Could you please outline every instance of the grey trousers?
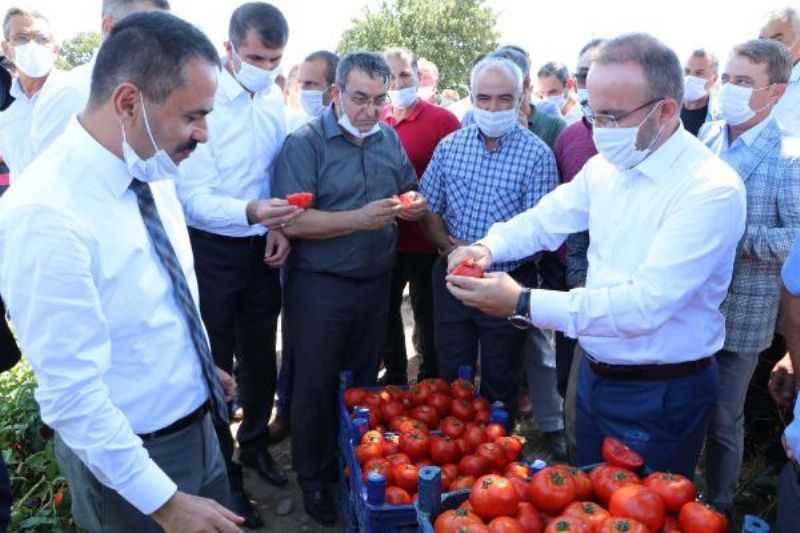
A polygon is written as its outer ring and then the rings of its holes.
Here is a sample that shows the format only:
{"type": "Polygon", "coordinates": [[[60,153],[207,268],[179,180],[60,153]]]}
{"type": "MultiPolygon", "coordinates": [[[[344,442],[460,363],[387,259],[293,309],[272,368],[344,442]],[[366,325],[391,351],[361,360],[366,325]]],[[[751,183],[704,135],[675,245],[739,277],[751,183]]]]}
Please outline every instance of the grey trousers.
{"type": "Polygon", "coordinates": [[[778,501],[776,523],[776,529],[777,533],[792,533],[797,531],[798,527],[797,523],[800,516],[800,479],[798,479],[798,474],[791,463],[787,463],[780,476],[778,486],[778,501]]]}
{"type": "Polygon", "coordinates": [[[577,447],[576,440],[576,414],[577,392],[577,379],[582,360],[584,359],[584,352],[580,344],[576,344],[575,350],[570,369],[565,401],[565,431],[568,448],[568,452],[570,459],[573,464],[576,457],[576,451],[577,447]]]}
{"type": "Polygon", "coordinates": [[[558,392],[557,387],[556,360],[553,331],[549,330],[543,330],[534,327],[528,330],[523,350],[523,360],[525,361],[529,396],[534,416],[538,425],[539,430],[543,432],[552,432],[564,429],[564,408],[563,401],[558,392]]]}
{"type": "MultiPolygon", "coordinates": [[[[229,485],[224,461],[220,451],[217,437],[209,414],[203,420],[173,434],[145,442],[144,446],[155,463],[177,484],[179,491],[212,499],[227,507],[230,499],[229,485]]],[[[163,530],[153,519],[141,513],[115,491],[100,483],[79,458],[66,445],[57,434],[55,440],[55,455],[62,473],[68,482],[72,503],[72,513],[79,527],[91,533],[150,533],[158,533],[163,530]]]]}
{"type": "Polygon", "coordinates": [[[758,361],[758,353],[739,353],[722,350],[716,354],[719,371],[720,387],[716,406],[712,409],[705,450],[706,478],[708,501],[723,510],[731,507],[741,468],[744,444],[744,406],[749,385],[758,361]]]}

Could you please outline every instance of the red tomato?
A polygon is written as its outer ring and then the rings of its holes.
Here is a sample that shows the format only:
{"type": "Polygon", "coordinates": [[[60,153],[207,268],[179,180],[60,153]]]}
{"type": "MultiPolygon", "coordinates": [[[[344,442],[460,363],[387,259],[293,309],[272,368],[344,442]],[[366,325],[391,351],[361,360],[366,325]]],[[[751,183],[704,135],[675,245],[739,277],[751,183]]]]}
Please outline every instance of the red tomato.
{"type": "Polygon", "coordinates": [[[488,525],[489,531],[492,533],[526,533],[519,521],[514,518],[503,516],[493,519],[488,525]]]}
{"type": "Polygon", "coordinates": [[[417,461],[426,458],[429,452],[430,440],[427,434],[415,429],[405,433],[402,433],[400,437],[400,449],[409,456],[412,460],[417,461]]]}
{"type": "Polygon", "coordinates": [[[372,459],[378,459],[383,457],[381,443],[367,442],[356,447],[355,454],[358,461],[362,466],[368,461],[372,459]]]}
{"type": "Polygon", "coordinates": [[[503,425],[496,423],[490,423],[485,429],[485,433],[488,441],[494,442],[501,437],[506,436],[506,431],[503,425]]]}
{"type": "Polygon", "coordinates": [[[678,514],[684,504],[693,501],[696,497],[697,492],[693,483],[687,477],[677,474],[656,472],[651,474],[645,478],[644,485],[655,491],[661,498],[664,502],[668,512],[678,514]]]}
{"type": "Polygon", "coordinates": [[[508,464],[504,472],[504,477],[515,477],[526,478],[530,477],[530,471],[529,467],[525,464],[520,462],[513,462],[508,464]]]}
{"type": "Polygon", "coordinates": [[[574,501],[576,492],[574,479],[563,471],[562,467],[547,467],[537,473],[533,476],[530,488],[531,502],[539,509],[550,514],[558,514],[570,503],[574,501]]]}
{"type": "Polygon", "coordinates": [[[370,473],[374,472],[382,475],[386,480],[386,484],[388,485],[392,483],[392,466],[386,459],[380,458],[378,459],[371,459],[363,466],[362,473],[362,479],[366,482],[370,473]]]}
{"type": "Polygon", "coordinates": [[[609,511],[612,515],[620,517],[631,518],[640,522],[646,526],[652,531],[658,531],[663,527],[666,511],[664,503],[655,491],[640,484],[624,485],[612,493],[609,503],[609,511]]]}
{"type": "Polygon", "coordinates": [[[422,385],[423,384],[418,384],[410,388],[410,395],[411,403],[415,406],[424,405],[427,401],[432,393],[430,386],[422,385]]]}
{"type": "Polygon", "coordinates": [[[452,403],[452,399],[444,393],[437,392],[437,393],[432,394],[428,400],[427,405],[435,408],[440,418],[443,418],[449,415],[452,403]]]}
{"type": "Polygon", "coordinates": [[[431,439],[430,448],[430,456],[433,462],[437,465],[441,465],[451,463],[456,463],[461,457],[461,453],[459,448],[455,441],[449,437],[445,436],[436,436],[431,439]]]}
{"type": "Polygon", "coordinates": [[[427,466],[435,466],[433,462],[430,459],[426,458],[421,460],[420,460],[415,463],[418,468],[420,469],[427,466]]]}
{"type": "Polygon", "coordinates": [[[471,258],[467,258],[456,266],[452,271],[451,274],[460,276],[480,278],[484,277],[484,269],[471,258]]]}
{"type": "Polygon", "coordinates": [[[344,402],[348,410],[351,410],[358,405],[362,405],[367,394],[366,390],[362,388],[347,388],[344,392],[344,402]]]}
{"type": "Polygon", "coordinates": [[[387,385],[384,389],[385,392],[388,393],[391,399],[397,401],[401,401],[405,394],[404,389],[397,385],[387,385]]]}
{"type": "Polygon", "coordinates": [[[478,478],[488,473],[491,469],[491,465],[485,458],[475,455],[465,455],[459,462],[458,467],[460,475],[466,475],[478,478]]]}
{"type": "Polygon", "coordinates": [[[640,484],[641,482],[637,476],[632,472],[622,468],[604,464],[597,467],[590,473],[590,478],[592,482],[592,489],[600,504],[607,505],[612,493],[619,488],[625,485],[632,484],[640,484]]]}
{"type": "Polygon", "coordinates": [[[403,421],[399,425],[398,431],[401,435],[403,434],[415,431],[421,432],[427,434],[430,432],[426,424],[422,421],[411,418],[403,421]]]}
{"type": "Polygon", "coordinates": [[[456,379],[451,385],[451,391],[454,398],[459,399],[465,399],[471,401],[475,398],[475,389],[472,382],[462,379],[456,379]]]}
{"type": "Polygon", "coordinates": [[[617,517],[609,517],[606,520],[597,531],[599,533],[619,533],[623,532],[628,533],[651,533],[647,527],[639,522],[633,519],[617,517]]]}
{"type": "Polygon", "coordinates": [[[493,442],[486,442],[488,443],[483,443],[476,448],[475,455],[483,457],[489,461],[492,466],[492,468],[501,470],[505,468],[507,464],[506,458],[502,448],[493,442]]]}
{"type": "Polygon", "coordinates": [[[413,463],[411,459],[407,454],[400,452],[402,453],[396,453],[386,456],[385,459],[393,466],[400,464],[408,464],[413,463]]]}
{"type": "Polygon", "coordinates": [[[484,429],[476,425],[468,424],[464,432],[463,437],[469,447],[473,450],[477,449],[478,446],[488,440],[484,429]]]}
{"type": "Polygon", "coordinates": [[[561,468],[572,477],[575,482],[576,490],[576,500],[582,500],[580,501],[591,500],[593,497],[592,482],[588,474],[580,469],[567,465],[553,465],[561,468]]]}
{"type": "Polygon", "coordinates": [[[381,409],[381,413],[383,420],[384,420],[391,425],[392,420],[397,417],[401,415],[405,412],[405,408],[401,402],[397,400],[392,400],[382,404],[381,409]]]}
{"type": "Polygon", "coordinates": [[[312,204],[314,196],[312,193],[306,192],[301,192],[288,195],[286,199],[290,205],[296,206],[302,208],[308,208],[312,204]]]}
{"type": "Polygon", "coordinates": [[[683,506],[679,514],[679,523],[681,530],[685,533],[723,533],[728,531],[727,519],[722,515],[718,513],[708,506],[698,502],[689,502],[683,506]]]}
{"type": "Polygon", "coordinates": [[[441,421],[440,426],[442,433],[454,439],[460,437],[463,433],[465,429],[465,425],[463,421],[453,416],[448,416],[441,421]]]}
{"type": "Polygon", "coordinates": [[[491,419],[490,411],[482,410],[477,411],[473,419],[474,422],[480,424],[488,424],[491,419]]]}
{"type": "Polygon", "coordinates": [[[450,491],[470,490],[476,481],[476,478],[473,476],[466,476],[462,475],[457,477],[450,486],[450,491]]]}
{"type": "Polygon", "coordinates": [[[519,507],[519,511],[515,517],[522,527],[525,533],[543,533],[544,525],[538,511],[531,503],[525,502],[520,502],[519,507]]]}
{"type": "Polygon", "coordinates": [[[377,443],[382,443],[384,440],[384,436],[379,431],[373,430],[369,430],[362,435],[360,441],[360,445],[368,442],[377,443]]]}
{"type": "Polygon", "coordinates": [[[561,533],[565,532],[574,533],[591,533],[592,529],[586,522],[579,518],[574,516],[558,516],[549,521],[543,533],[561,533]]]}
{"type": "Polygon", "coordinates": [[[392,477],[395,485],[405,490],[410,494],[413,494],[417,492],[418,475],[418,467],[412,464],[397,464],[392,469],[392,477]]]}
{"type": "Polygon", "coordinates": [[[564,511],[564,515],[577,517],[589,524],[593,531],[598,531],[605,520],[610,516],[609,512],[604,509],[596,503],[589,501],[577,501],[570,504],[564,511]]]}
{"type": "Polygon", "coordinates": [[[367,391],[363,398],[364,406],[370,409],[370,411],[378,411],[382,402],[380,396],[377,392],[367,391]]]}
{"type": "Polygon", "coordinates": [[[457,465],[453,464],[445,464],[441,466],[441,476],[442,492],[446,492],[450,490],[450,487],[455,480],[459,477],[458,473],[458,469],[457,465]]]}
{"type": "Polygon", "coordinates": [[[632,471],[636,471],[644,465],[644,460],[642,456],[620,441],[611,437],[607,437],[603,440],[602,447],[602,455],[605,462],[611,465],[627,469],[632,471]]]}
{"type": "Polygon", "coordinates": [[[506,476],[511,482],[515,489],[520,500],[521,501],[530,502],[530,489],[531,479],[530,477],[506,476]]]}
{"type": "Polygon", "coordinates": [[[401,415],[394,418],[389,424],[390,429],[394,432],[400,433],[400,427],[404,422],[412,420],[411,417],[405,415],[401,415]]]}
{"type": "Polygon", "coordinates": [[[422,384],[427,384],[430,386],[432,393],[439,393],[447,395],[451,394],[449,383],[448,385],[447,381],[441,378],[429,378],[422,381],[422,384]]]}
{"type": "Polygon", "coordinates": [[[434,523],[434,529],[435,533],[455,533],[459,531],[468,531],[466,528],[471,525],[483,525],[482,519],[477,514],[470,510],[466,509],[458,509],[445,511],[438,516],[434,523]]]}
{"type": "Polygon", "coordinates": [[[409,493],[401,488],[394,486],[387,486],[385,494],[385,500],[388,505],[410,505],[412,502],[412,498],[409,493]]]}
{"type": "Polygon", "coordinates": [[[397,200],[401,205],[403,209],[407,209],[411,207],[413,203],[413,199],[414,195],[409,192],[398,195],[397,200]]]}
{"type": "Polygon", "coordinates": [[[681,533],[677,520],[674,516],[666,515],[664,526],[661,533],[681,533]]]}
{"type": "Polygon", "coordinates": [[[382,453],[384,457],[400,452],[399,441],[399,435],[394,434],[390,434],[386,436],[381,444],[382,448],[382,453]]]}
{"type": "Polygon", "coordinates": [[[512,516],[517,514],[519,506],[519,499],[510,481],[502,477],[491,474],[480,477],[473,486],[469,498],[470,503],[477,514],[487,520],[503,516],[512,516]]]}
{"type": "Polygon", "coordinates": [[[497,439],[495,443],[500,447],[503,452],[507,462],[512,462],[517,460],[521,454],[523,449],[523,443],[518,436],[505,436],[497,439]]]}
{"type": "Polygon", "coordinates": [[[487,399],[478,397],[472,400],[473,407],[477,413],[477,411],[485,411],[490,412],[490,404],[487,399]]]}
{"type": "Polygon", "coordinates": [[[470,446],[464,438],[459,437],[455,440],[458,446],[462,456],[471,454],[475,452],[475,447],[470,446]]]}
{"type": "Polygon", "coordinates": [[[462,398],[457,398],[452,401],[451,408],[451,412],[453,416],[465,422],[472,421],[476,413],[470,401],[462,398]]]}
{"type": "Polygon", "coordinates": [[[410,415],[413,419],[421,420],[430,429],[435,429],[439,424],[439,416],[437,410],[433,407],[429,405],[420,405],[411,410],[410,415]]]}

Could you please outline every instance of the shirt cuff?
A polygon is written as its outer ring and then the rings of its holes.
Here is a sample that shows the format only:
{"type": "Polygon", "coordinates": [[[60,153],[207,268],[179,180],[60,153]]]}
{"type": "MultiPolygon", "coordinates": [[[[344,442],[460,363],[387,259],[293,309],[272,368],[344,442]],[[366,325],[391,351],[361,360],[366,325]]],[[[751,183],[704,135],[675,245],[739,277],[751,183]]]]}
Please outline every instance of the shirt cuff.
{"type": "Polygon", "coordinates": [[[509,259],[506,252],[505,240],[498,234],[490,231],[484,238],[476,242],[475,244],[484,246],[490,250],[492,257],[492,263],[500,263],[505,262],[509,259]]]}
{"type": "Polygon", "coordinates": [[[530,304],[531,314],[530,319],[532,324],[541,329],[551,329],[564,332],[564,334],[572,338],[577,338],[574,329],[571,325],[569,307],[570,309],[570,292],[559,291],[540,289],[535,289],[531,291],[531,300],[530,304]]]}
{"type": "Polygon", "coordinates": [[[117,488],[118,493],[141,512],[146,515],[152,514],[164,505],[177,491],[177,486],[152,459],[148,459],[148,467],[124,486],[117,488]]]}

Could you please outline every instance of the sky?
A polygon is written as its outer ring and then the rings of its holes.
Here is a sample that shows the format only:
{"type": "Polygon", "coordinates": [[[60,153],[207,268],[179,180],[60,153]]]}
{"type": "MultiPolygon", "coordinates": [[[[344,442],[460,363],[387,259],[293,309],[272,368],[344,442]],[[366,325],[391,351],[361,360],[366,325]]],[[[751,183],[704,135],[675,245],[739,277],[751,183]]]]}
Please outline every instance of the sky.
{"type": "MultiPolygon", "coordinates": [[[[788,5],[786,0],[760,0],[756,2],[734,2],[730,0],[668,0],[664,3],[641,0],[616,0],[594,1],[570,0],[543,2],[527,0],[488,0],[488,4],[498,13],[498,28],[501,44],[518,44],[530,52],[534,69],[548,61],[561,61],[574,68],[579,49],[592,38],[612,36],[631,31],[643,31],[653,34],[675,50],[683,62],[694,49],[703,47],[717,54],[723,62],[732,45],[758,35],[765,12],[788,5]]],[[[319,49],[335,49],[342,33],[366,7],[377,5],[378,0],[272,0],[273,4],[281,9],[289,22],[290,38],[285,55],[284,70],[299,62],[305,55],[319,49]]],[[[59,38],[67,38],[81,31],[99,31],[101,0],[19,0],[20,5],[37,9],[49,17],[59,38]]],[[[206,32],[214,43],[221,47],[227,36],[227,25],[231,12],[243,2],[239,0],[171,0],[174,13],[190,21],[206,32]]],[[[16,0],[1,0],[0,10],[4,11],[16,0]]]]}

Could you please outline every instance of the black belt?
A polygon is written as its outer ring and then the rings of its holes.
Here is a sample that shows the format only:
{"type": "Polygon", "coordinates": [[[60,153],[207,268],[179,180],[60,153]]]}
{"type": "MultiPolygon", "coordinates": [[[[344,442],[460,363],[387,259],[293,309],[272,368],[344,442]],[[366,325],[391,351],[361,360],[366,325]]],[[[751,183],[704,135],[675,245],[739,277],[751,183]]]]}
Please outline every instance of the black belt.
{"type": "Polygon", "coordinates": [[[188,227],[189,234],[193,237],[223,242],[236,243],[245,243],[264,242],[267,234],[238,237],[229,236],[217,234],[197,229],[198,228],[188,227]]]}
{"type": "Polygon", "coordinates": [[[708,366],[713,362],[713,356],[686,362],[670,364],[628,365],[616,365],[599,362],[587,356],[587,361],[596,375],[604,378],[624,380],[654,380],[652,381],[676,379],[687,377],[708,366]]]}
{"type": "Polygon", "coordinates": [[[187,428],[203,419],[208,412],[210,407],[208,400],[193,412],[165,427],[159,430],[149,433],[137,435],[144,441],[149,441],[172,434],[187,428]]]}

